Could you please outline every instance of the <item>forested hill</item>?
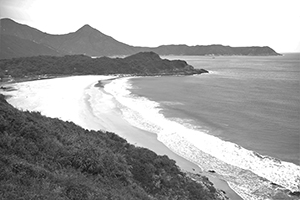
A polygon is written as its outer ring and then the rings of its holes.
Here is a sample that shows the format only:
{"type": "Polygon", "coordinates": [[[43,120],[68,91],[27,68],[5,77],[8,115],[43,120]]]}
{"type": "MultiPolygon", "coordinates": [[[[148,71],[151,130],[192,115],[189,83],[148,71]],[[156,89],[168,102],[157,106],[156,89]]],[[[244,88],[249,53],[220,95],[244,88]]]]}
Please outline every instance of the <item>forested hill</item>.
{"type": "Polygon", "coordinates": [[[206,70],[195,69],[184,61],[180,60],[172,60],[162,59],[156,54],[152,52],[144,52],[123,58],[111,58],[107,57],[93,58],[82,55],[70,55],[61,57],[49,56],[43,56],[19,58],[7,59],[0,60],[0,78],[9,76],[16,77],[20,77],[38,75],[86,75],[90,74],[95,75],[119,74],[142,75],[183,75],[207,73],[206,70]]]}
{"type": "Polygon", "coordinates": [[[131,145],[114,133],[106,132],[85,130],[73,123],[45,117],[35,112],[23,112],[16,109],[7,103],[4,96],[0,94],[0,195],[0,199],[56,199],[63,200],[71,199],[76,200],[109,199],[144,200],[165,199],[196,200],[203,199],[208,200],[225,199],[206,178],[199,175],[201,181],[197,183],[190,178],[175,165],[175,161],[171,160],[166,156],[159,156],[149,150],[131,145]]]}

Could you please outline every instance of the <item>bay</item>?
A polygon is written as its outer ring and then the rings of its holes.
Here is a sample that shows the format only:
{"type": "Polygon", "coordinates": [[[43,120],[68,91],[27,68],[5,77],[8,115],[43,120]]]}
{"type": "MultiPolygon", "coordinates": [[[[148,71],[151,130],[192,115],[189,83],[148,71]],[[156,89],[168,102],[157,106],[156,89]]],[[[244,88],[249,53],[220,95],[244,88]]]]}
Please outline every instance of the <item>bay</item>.
{"type": "Polygon", "coordinates": [[[168,118],[172,118],[175,120],[180,120],[187,125],[206,130],[210,134],[217,136],[224,140],[232,142],[259,153],[263,155],[267,155],[299,165],[300,139],[300,54],[288,54],[284,56],[268,57],[217,57],[214,59],[210,57],[190,57],[186,56],[180,57],[168,57],[168,59],[183,59],[196,68],[203,68],[209,70],[211,74],[203,74],[199,76],[165,77],[152,77],[132,79],[133,93],[142,96],[159,103],[162,109],[162,113],[168,118]]]}

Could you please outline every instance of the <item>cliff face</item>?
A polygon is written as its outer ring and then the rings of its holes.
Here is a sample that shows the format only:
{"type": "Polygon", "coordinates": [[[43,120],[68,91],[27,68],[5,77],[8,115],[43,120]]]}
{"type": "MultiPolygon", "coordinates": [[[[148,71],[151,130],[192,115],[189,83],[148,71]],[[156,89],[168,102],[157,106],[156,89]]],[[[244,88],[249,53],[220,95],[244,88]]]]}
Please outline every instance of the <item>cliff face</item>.
{"type": "MultiPolygon", "coordinates": [[[[45,33],[39,30],[26,25],[20,24],[10,19],[1,19],[1,29],[0,31],[1,35],[8,35],[16,37],[14,42],[12,44],[17,42],[17,39],[26,40],[35,43],[35,46],[40,45],[48,47],[57,53],[49,52],[45,52],[42,54],[36,51],[34,55],[55,55],[58,53],[63,55],[82,54],[90,56],[104,56],[127,55],[131,55],[140,52],[151,51],[161,55],[226,55],[280,55],[269,47],[235,47],[216,45],[201,46],[199,45],[195,46],[179,45],[165,45],[153,48],[145,47],[136,47],[120,42],[109,36],[104,34],[88,25],[85,25],[75,32],[59,35],[53,35],[45,33]]],[[[11,48],[8,42],[7,48],[0,50],[0,59],[4,58],[21,57],[26,55],[26,47],[20,43],[18,48],[11,48]],[[6,50],[13,49],[13,52],[6,50]]],[[[34,49],[38,47],[33,46],[29,47],[34,49]]]]}

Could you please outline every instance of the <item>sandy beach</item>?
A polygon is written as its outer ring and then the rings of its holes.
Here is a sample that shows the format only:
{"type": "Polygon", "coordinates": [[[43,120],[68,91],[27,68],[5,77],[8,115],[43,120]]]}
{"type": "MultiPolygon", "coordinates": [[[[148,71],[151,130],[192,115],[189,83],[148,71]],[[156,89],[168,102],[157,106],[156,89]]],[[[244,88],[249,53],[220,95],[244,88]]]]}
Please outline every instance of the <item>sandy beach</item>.
{"type": "Polygon", "coordinates": [[[230,199],[241,199],[228,185],[225,181],[219,179],[208,173],[203,173],[199,167],[195,164],[178,155],[166,147],[164,144],[157,140],[157,135],[132,126],[123,118],[120,110],[115,107],[115,103],[112,97],[104,91],[102,87],[95,87],[99,80],[110,82],[108,80],[115,77],[111,76],[74,76],[68,77],[16,83],[9,85],[16,89],[13,91],[3,91],[3,95],[10,95],[8,102],[17,108],[22,110],[37,111],[46,116],[60,119],[64,121],[71,121],[85,129],[111,131],[126,139],[129,143],[150,149],[160,155],[166,155],[173,159],[182,170],[197,173],[201,173],[207,176],[214,183],[215,187],[224,191],[230,199]],[[99,95],[95,98],[90,98],[91,93],[99,95]],[[92,105],[97,105],[97,110],[94,109],[92,105]]]}

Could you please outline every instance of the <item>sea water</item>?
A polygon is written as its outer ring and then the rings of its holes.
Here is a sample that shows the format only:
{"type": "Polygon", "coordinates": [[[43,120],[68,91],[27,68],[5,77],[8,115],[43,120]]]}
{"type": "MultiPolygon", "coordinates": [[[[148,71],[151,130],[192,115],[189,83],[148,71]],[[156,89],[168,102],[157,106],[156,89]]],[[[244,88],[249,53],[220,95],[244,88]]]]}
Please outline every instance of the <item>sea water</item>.
{"type": "Polygon", "coordinates": [[[244,57],[240,56],[220,57],[215,58],[194,56],[166,57],[170,59],[180,59],[185,60],[194,67],[207,69],[211,73],[194,76],[145,77],[135,78],[123,78],[115,80],[105,86],[104,90],[113,97],[124,118],[132,125],[139,128],[156,134],[158,139],[174,152],[197,164],[205,171],[213,170],[222,178],[244,199],[276,199],[279,190],[300,191],[300,168],[299,164],[300,138],[300,54],[287,54],[283,56],[267,57],[244,57]]]}

